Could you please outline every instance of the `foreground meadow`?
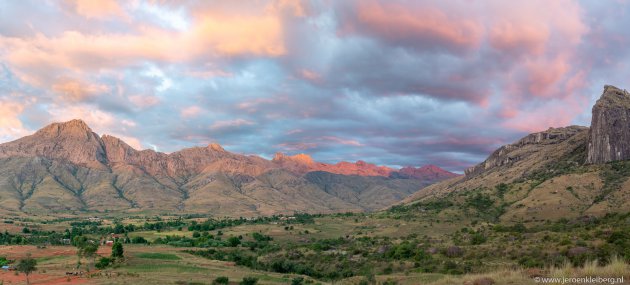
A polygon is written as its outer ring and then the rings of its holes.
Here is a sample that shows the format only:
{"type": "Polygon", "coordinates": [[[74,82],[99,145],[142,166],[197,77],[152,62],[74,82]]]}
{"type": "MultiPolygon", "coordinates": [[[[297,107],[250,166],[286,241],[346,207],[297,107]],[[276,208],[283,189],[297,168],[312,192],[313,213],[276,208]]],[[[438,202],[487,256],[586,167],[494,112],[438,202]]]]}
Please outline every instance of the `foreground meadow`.
{"type": "MultiPolygon", "coordinates": [[[[296,215],[248,219],[218,218],[195,215],[178,216],[174,215],[124,217],[113,216],[62,218],[52,219],[48,217],[35,218],[5,217],[0,226],[0,261],[4,257],[12,268],[29,255],[37,261],[37,268],[30,276],[31,284],[362,284],[536,284],[536,277],[624,277],[627,284],[630,272],[627,262],[630,255],[629,214],[617,214],[596,218],[557,222],[504,224],[438,209],[440,205],[430,205],[418,212],[412,208],[400,208],[372,214],[296,215]],[[77,255],[84,246],[98,244],[95,255],[77,255]],[[113,240],[124,248],[124,256],[114,258],[112,252],[113,240]]],[[[0,276],[3,284],[25,284],[25,275],[12,270],[2,270],[0,276]]]]}

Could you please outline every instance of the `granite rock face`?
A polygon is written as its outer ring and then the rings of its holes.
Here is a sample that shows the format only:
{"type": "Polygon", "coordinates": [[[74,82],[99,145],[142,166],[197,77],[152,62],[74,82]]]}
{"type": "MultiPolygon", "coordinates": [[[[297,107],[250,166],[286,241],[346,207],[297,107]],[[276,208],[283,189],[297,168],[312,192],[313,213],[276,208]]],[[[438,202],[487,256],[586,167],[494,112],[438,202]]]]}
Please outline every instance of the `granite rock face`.
{"type": "Polygon", "coordinates": [[[592,117],[591,126],[589,134],[587,163],[592,164],[599,164],[613,161],[630,159],[630,93],[613,86],[605,85],[603,94],[594,106],[592,110],[592,117]]]}

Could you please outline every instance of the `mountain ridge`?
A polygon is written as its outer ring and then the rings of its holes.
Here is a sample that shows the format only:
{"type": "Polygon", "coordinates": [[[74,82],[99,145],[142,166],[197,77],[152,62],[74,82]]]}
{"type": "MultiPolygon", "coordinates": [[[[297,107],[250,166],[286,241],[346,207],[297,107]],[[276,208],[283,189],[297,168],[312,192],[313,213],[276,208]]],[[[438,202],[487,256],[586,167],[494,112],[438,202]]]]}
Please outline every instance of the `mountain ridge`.
{"type": "Polygon", "coordinates": [[[50,124],[31,135],[0,145],[0,210],[33,212],[94,211],[165,211],[198,212],[245,216],[290,213],[297,211],[319,213],[354,211],[370,211],[385,207],[434,182],[454,174],[438,168],[425,168],[437,172],[415,177],[409,176],[388,168],[362,162],[329,164],[317,162],[307,155],[287,156],[286,160],[267,160],[257,156],[232,153],[215,143],[202,147],[187,148],[167,154],[150,150],[137,150],[119,138],[105,134],[99,137],[83,120],[72,120],[67,122],[50,124]],[[353,185],[364,185],[360,189],[353,185]]]}

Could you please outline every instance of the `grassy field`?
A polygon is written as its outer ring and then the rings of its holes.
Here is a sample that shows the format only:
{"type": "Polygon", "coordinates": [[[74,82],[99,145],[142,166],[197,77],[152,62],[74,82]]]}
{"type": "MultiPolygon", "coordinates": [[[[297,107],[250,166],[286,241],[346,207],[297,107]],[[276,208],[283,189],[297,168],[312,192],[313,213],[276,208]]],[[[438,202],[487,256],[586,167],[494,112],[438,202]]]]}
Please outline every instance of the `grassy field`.
{"type": "MultiPolygon", "coordinates": [[[[244,277],[254,276],[259,279],[258,284],[290,284],[296,275],[290,275],[256,271],[233,265],[232,263],[209,260],[180,252],[181,248],[158,246],[126,246],[127,256],[124,262],[105,270],[94,270],[81,277],[65,277],[65,271],[72,271],[76,259],[72,247],[52,247],[44,249],[38,249],[31,246],[18,246],[3,249],[2,253],[10,259],[22,257],[24,253],[31,252],[38,260],[38,270],[31,278],[32,284],[211,284],[213,280],[223,275],[236,284],[244,277]]],[[[552,277],[578,277],[585,276],[626,277],[630,276],[630,267],[623,261],[617,259],[603,268],[595,263],[589,263],[579,269],[569,265],[532,271],[524,269],[504,269],[482,274],[451,275],[415,272],[402,274],[375,275],[373,280],[378,284],[391,282],[386,284],[433,284],[437,285],[454,284],[472,284],[477,280],[489,278],[500,284],[535,284],[534,278],[540,274],[552,277]]],[[[13,272],[0,272],[0,280],[4,280],[4,284],[25,284],[23,275],[16,276],[13,272]]],[[[362,277],[354,277],[337,281],[334,284],[359,284],[366,279],[362,277]]],[[[314,280],[311,284],[333,284],[332,283],[314,280]]],[[[99,251],[100,254],[107,255],[108,251],[99,251]]]]}
{"type": "MultiPolygon", "coordinates": [[[[534,277],[576,276],[597,276],[630,278],[627,260],[630,255],[630,215],[614,215],[600,219],[574,220],[520,225],[493,220],[492,216],[475,213],[474,206],[484,203],[483,197],[460,197],[461,203],[469,203],[473,209],[452,209],[450,205],[426,204],[369,214],[343,214],[307,216],[301,220],[292,220],[285,217],[264,218],[260,220],[216,219],[209,217],[166,216],[104,217],[96,223],[87,221],[87,217],[56,219],[3,217],[0,223],[0,239],[6,245],[0,245],[0,256],[14,261],[14,265],[28,253],[38,261],[38,268],[31,278],[34,284],[211,284],[219,277],[227,277],[231,284],[239,284],[243,278],[254,277],[262,284],[472,284],[489,277],[497,284],[535,284],[534,277]],[[111,255],[111,246],[101,245],[94,260],[83,257],[81,269],[77,269],[77,247],[54,245],[65,237],[84,236],[97,242],[117,238],[124,243],[124,257],[98,271],[92,262],[111,255]],[[66,276],[66,272],[85,271],[82,276],[66,276]]],[[[15,271],[2,271],[0,275],[3,284],[24,284],[24,275],[15,275],[15,271]]]]}

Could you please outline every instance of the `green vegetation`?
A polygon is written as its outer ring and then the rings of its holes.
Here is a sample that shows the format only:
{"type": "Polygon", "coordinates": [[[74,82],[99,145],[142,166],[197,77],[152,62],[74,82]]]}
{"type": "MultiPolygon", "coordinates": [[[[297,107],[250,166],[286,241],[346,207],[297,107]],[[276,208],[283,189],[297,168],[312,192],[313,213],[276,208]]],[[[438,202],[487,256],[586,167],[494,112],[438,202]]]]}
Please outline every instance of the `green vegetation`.
{"type": "Polygon", "coordinates": [[[124,251],[122,243],[120,241],[116,241],[112,246],[112,250],[111,255],[112,258],[123,258],[124,256],[124,251]]]}
{"type": "Polygon", "coordinates": [[[229,284],[229,278],[224,276],[219,276],[221,277],[217,277],[212,283],[214,285],[225,284],[229,284]]]}
{"type": "Polygon", "coordinates": [[[9,264],[9,260],[5,257],[0,256],[0,266],[4,266],[8,264],[9,264]]]}
{"type": "MultiPolygon", "coordinates": [[[[498,219],[512,192],[518,190],[513,184],[498,184],[491,188],[481,188],[446,195],[440,200],[427,200],[416,204],[396,207],[389,211],[367,214],[350,213],[327,215],[304,216],[301,224],[291,217],[261,220],[174,217],[169,220],[142,218],[119,220],[98,224],[62,221],[67,225],[74,224],[69,230],[60,230],[62,238],[68,233],[80,259],[90,258],[94,268],[123,272],[133,278],[138,274],[144,278],[155,272],[177,276],[204,276],[210,270],[213,284],[256,284],[251,282],[286,284],[309,284],[319,282],[336,282],[353,278],[353,284],[381,284],[415,276],[411,284],[435,282],[442,278],[454,278],[502,270],[507,267],[545,269],[567,265],[586,266],[595,261],[599,267],[612,263],[615,256],[630,262],[630,214],[611,214],[601,217],[584,217],[554,221],[505,223],[498,219]],[[97,256],[98,240],[103,240],[114,239],[111,256],[97,256]],[[274,277],[251,274],[232,275],[227,272],[266,272],[274,277]],[[113,237],[102,228],[118,229],[120,233],[113,237]],[[225,265],[229,270],[207,269],[225,265]],[[146,223],[148,228],[160,228],[149,232],[145,229],[146,223]]],[[[21,239],[22,243],[45,240],[45,233],[53,233],[34,225],[28,226],[30,234],[23,234],[21,224],[15,233],[1,234],[10,239],[21,239]]]]}
{"type": "Polygon", "coordinates": [[[104,269],[111,265],[114,261],[114,259],[112,258],[105,257],[101,257],[97,263],[95,265],[96,268],[99,269],[104,269]]]}
{"type": "Polygon", "coordinates": [[[244,277],[242,281],[238,284],[241,285],[256,285],[258,282],[258,278],[254,277],[244,277]]]}
{"type": "Polygon", "coordinates": [[[182,259],[178,256],[174,254],[166,253],[155,253],[143,252],[145,253],[140,253],[136,255],[137,257],[142,258],[149,259],[168,260],[178,260],[182,259]]]}
{"type": "Polygon", "coordinates": [[[630,177],[630,161],[616,161],[607,164],[601,172],[601,177],[604,182],[603,192],[594,199],[594,203],[600,202],[604,200],[609,194],[615,190],[619,189],[624,182],[630,177]]]}

